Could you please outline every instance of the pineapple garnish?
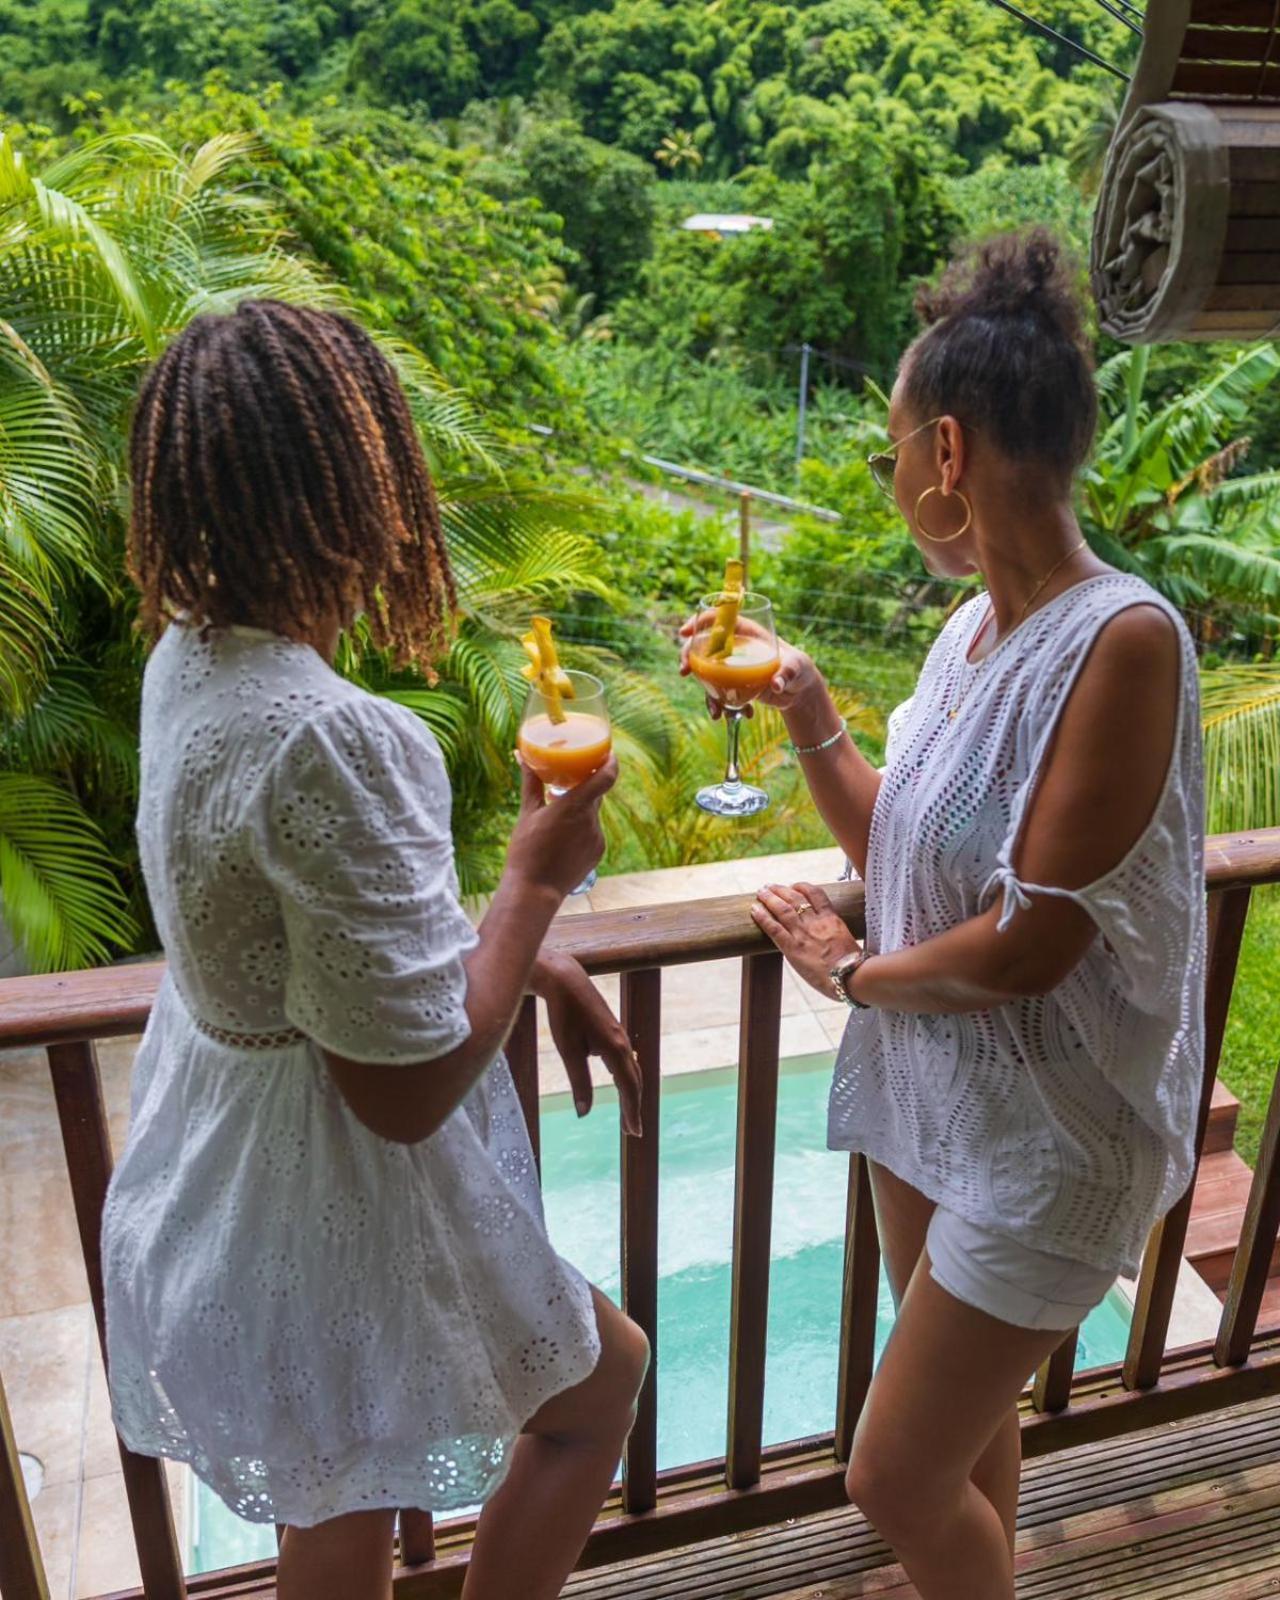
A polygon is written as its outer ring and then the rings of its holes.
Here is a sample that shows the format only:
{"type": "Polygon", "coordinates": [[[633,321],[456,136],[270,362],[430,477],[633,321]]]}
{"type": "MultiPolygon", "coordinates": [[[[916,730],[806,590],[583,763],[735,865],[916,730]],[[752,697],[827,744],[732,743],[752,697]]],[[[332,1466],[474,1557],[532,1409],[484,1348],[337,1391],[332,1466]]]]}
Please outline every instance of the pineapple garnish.
{"type": "Polygon", "coordinates": [[[536,686],[547,701],[548,714],[552,723],[560,724],[568,719],[561,703],[563,699],[573,699],[575,692],[571,681],[559,662],[557,650],[552,635],[552,621],[545,617],[535,615],[532,619],[532,631],[523,636],[521,643],[530,660],[522,669],[522,675],[536,686]]]}
{"type": "Polygon", "coordinates": [[[744,569],[741,559],[731,558],[726,561],[722,594],[717,605],[715,616],[703,655],[710,659],[724,659],[733,652],[735,629],[739,611],[744,597],[744,569]]]}

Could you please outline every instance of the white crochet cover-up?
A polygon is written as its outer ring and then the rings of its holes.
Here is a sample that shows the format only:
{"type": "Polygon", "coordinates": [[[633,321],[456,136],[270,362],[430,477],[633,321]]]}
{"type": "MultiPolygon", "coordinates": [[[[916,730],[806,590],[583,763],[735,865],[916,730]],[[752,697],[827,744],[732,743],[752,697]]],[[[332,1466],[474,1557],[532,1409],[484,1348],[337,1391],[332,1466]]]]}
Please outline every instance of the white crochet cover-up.
{"type": "Polygon", "coordinates": [[[398,1505],[444,1511],[482,1502],[502,1478],[513,1437],[543,1401],[591,1373],[600,1347],[589,1286],[549,1245],[529,1139],[507,1066],[500,1055],[433,1137],[412,1147],[383,1140],[358,1121],[335,1087],[314,1040],[355,1061],[414,1063],[443,1054],[469,1037],[463,959],[477,938],[456,897],[447,773],[433,736],[411,712],[343,682],[311,648],[245,628],[210,636],[173,624],[152,655],[144,681],[139,836],[144,873],[170,966],[134,1066],[130,1136],[109,1188],[103,1232],[110,1381],[115,1422],[131,1449],[186,1461],[243,1518],[305,1526],[351,1511],[398,1505]]]}
{"type": "Polygon", "coordinates": [[[863,1152],[947,1208],[1034,1248],[1133,1276],[1152,1226],[1185,1191],[1193,1172],[1195,1123],[1203,1068],[1204,904],[1202,779],[1196,662],[1192,642],[1175,610],[1137,577],[1104,573],[1058,594],[975,664],[967,656],[989,604],[982,595],[956,610],[930,652],[913,697],[893,720],[887,762],[871,825],[866,886],[868,949],[883,953],[920,944],[1001,901],[1001,929],[1037,894],[1064,894],[1089,912],[1100,932],[1077,968],[1049,994],[966,1015],[916,1015],[873,1008],[851,1012],[838,1056],[829,1109],[830,1147],[863,1152]],[[1059,715],[1100,631],[1111,618],[1137,603],[1158,605],[1176,624],[1181,644],[1181,687],[1175,746],[1161,797],[1145,831],[1121,861],[1097,882],[1072,892],[1020,882],[1012,857],[1059,715]]]}

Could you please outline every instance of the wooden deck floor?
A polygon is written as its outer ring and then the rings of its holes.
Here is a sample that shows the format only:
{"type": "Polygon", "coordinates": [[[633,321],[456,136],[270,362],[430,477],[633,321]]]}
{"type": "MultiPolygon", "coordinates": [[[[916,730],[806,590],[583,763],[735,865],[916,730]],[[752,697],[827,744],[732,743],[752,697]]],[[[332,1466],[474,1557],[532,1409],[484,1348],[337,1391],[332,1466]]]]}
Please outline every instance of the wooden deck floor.
{"type": "MultiPolygon", "coordinates": [[[[1024,1474],[1017,1561],[1019,1600],[1252,1600],[1280,1596],[1280,1399],[1275,1398],[1027,1462],[1024,1474]]],[[[566,1600],[847,1600],[873,1594],[880,1600],[915,1600],[916,1591],[861,1516],[849,1508],[680,1551],[581,1574],[565,1589],[566,1600]]]]}

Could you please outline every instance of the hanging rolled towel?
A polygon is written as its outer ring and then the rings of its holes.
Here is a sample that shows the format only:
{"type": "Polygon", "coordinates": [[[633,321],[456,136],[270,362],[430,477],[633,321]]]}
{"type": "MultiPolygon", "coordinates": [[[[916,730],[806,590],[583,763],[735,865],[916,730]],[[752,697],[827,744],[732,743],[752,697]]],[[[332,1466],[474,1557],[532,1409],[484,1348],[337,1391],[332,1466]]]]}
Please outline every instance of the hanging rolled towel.
{"type": "Polygon", "coordinates": [[[1253,0],[1227,7],[1219,0],[1150,0],[1143,49],[1109,152],[1095,218],[1091,258],[1092,283],[1103,330],[1130,345],[1182,340],[1261,339],[1280,332],[1280,3],[1253,0]]]}

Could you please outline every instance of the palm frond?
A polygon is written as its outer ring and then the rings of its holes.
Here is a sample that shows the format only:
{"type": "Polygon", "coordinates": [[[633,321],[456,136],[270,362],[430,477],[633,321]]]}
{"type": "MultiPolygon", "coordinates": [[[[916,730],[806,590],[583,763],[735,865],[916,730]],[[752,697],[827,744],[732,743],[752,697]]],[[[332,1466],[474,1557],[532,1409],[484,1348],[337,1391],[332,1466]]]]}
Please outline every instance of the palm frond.
{"type": "Polygon", "coordinates": [[[383,697],[407,707],[429,727],[438,742],[447,765],[452,769],[461,761],[469,739],[474,734],[474,714],[466,699],[450,684],[441,684],[432,689],[419,686],[385,686],[376,691],[383,697]]]}
{"type": "Polygon", "coordinates": [[[1246,474],[1225,479],[1213,488],[1209,497],[1212,509],[1232,512],[1267,513],[1273,511],[1280,498],[1280,470],[1274,469],[1254,474],[1246,474]]]}
{"type": "Polygon", "coordinates": [[[1206,794],[1206,825],[1211,832],[1235,832],[1280,825],[1280,663],[1250,665],[1234,664],[1203,672],[1201,682],[1206,794]]]}
{"type": "Polygon", "coordinates": [[[71,795],[54,783],[24,774],[0,773],[0,893],[4,914],[33,970],[50,971],[98,964],[111,958],[114,949],[127,947],[135,931],[100,831],[71,795]]]}
{"type": "Polygon", "coordinates": [[[138,775],[137,731],[117,720],[101,703],[99,676],[86,664],[64,659],[51,670],[39,694],[21,715],[0,731],[0,763],[7,767],[43,773],[71,765],[78,758],[86,758],[119,792],[131,796],[136,792],[138,775]]]}
{"type": "MultiPolygon", "coordinates": [[[[127,255],[115,237],[73,193],[54,187],[28,173],[23,158],[6,133],[0,131],[0,209],[15,205],[27,205],[35,211],[48,237],[54,242],[73,246],[87,243],[124,311],[149,352],[155,353],[159,344],[148,304],[127,255]]],[[[73,169],[69,162],[54,170],[56,176],[88,174],[92,152],[87,149],[78,153],[79,165],[73,169]]]]}

